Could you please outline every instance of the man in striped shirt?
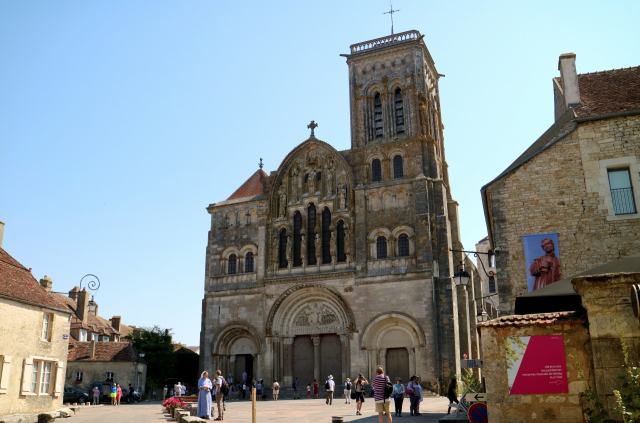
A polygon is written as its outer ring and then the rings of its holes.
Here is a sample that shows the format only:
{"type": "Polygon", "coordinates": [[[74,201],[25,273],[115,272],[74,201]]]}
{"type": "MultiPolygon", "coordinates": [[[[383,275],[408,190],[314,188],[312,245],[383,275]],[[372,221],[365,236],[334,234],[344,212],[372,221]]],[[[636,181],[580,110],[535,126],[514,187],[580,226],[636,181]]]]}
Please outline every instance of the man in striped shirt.
{"type": "Polygon", "coordinates": [[[391,382],[388,377],[384,375],[383,367],[378,366],[376,370],[376,375],[371,382],[372,386],[375,388],[375,392],[374,396],[376,407],[376,411],[379,415],[379,423],[383,423],[383,414],[386,413],[388,423],[392,423],[392,418],[390,412],[390,397],[385,397],[385,385],[387,381],[391,382]]]}

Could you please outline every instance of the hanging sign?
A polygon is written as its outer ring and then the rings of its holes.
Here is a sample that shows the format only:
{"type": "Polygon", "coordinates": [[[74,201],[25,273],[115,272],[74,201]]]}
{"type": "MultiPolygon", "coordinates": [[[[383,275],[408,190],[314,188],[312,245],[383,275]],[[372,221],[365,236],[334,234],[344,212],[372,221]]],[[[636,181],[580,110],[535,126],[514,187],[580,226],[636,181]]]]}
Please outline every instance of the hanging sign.
{"type": "Polygon", "coordinates": [[[472,423],[488,423],[488,416],[487,405],[482,403],[475,403],[469,408],[468,415],[469,421],[472,423]]]}
{"type": "Polygon", "coordinates": [[[483,360],[475,359],[468,359],[466,360],[461,360],[461,368],[482,368],[483,366],[483,360]]]}

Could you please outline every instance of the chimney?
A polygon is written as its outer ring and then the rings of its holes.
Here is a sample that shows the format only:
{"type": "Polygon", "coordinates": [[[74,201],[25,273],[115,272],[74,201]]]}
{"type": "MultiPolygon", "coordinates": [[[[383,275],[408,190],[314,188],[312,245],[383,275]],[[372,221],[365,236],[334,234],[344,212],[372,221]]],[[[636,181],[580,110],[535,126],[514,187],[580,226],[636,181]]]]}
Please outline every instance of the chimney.
{"type": "Polygon", "coordinates": [[[91,342],[90,340],[90,358],[95,358],[95,355],[96,343],[93,339],[91,342]]]}
{"type": "Polygon", "coordinates": [[[81,319],[83,323],[88,323],[88,312],[89,294],[84,287],[83,290],[78,292],[77,297],[78,295],[77,302],[76,314],[80,320],[81,319]]]}
{"type": "Polygon", "coordinates": [[[3,236],[4,228],[5,224],[4,223],[0,221],[0,247],[2,247],[3,236]]]}
{"type": "Polygon", "coordinates": [[[570,108],[573,107],[577,107],[581,106],[580,94],[579,90],[578,79],[575,62],[576,56],[573,52],[560,55],[559,59],[558,68],[561,73],[562,87],[564,95],[565,106],[570,108]]]}
{"type": "Polygon", "coordinates": [[[111,320],[110,318],[112,328],[119,332],[120,330],[121,320],[121,316],[113,316],[111,320]]]}
{"type": "Polygon", "coordinates": [[[73,301],[77,301],[78,294],[79,288],[80,287],[76,286],[71,290],[69,292],[69,298],[73,300],[73,301]]]}
{"type": "Polygon", "coordinates": [[[51,278],[50,278],[45,275],[43,279],[40,280],[40,283],[43,288],[47,291],[50,292],[52,289],[52,282],[51,278]]]}

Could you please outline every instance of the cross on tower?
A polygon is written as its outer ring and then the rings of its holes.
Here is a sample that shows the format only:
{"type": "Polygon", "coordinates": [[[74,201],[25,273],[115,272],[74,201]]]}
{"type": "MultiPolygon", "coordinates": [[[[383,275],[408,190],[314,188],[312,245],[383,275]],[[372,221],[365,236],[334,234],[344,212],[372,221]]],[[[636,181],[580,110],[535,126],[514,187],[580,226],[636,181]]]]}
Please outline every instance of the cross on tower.
{"type": "Polygon", "coordinates": [[[263,167],[263,160],[264,159],[260,158],[259,167],[261,170],[263,167]]]}
{"type": "Polygon", "coordinates": [[[317,126],[318,128],[318,124],[314,123],[316,122],[312,120],[310,124],[306,127],[310,129],[311,129],[311,133],[310,137],[315,139],[314,130],[317,126]]]}
{"type": "Polygon", "coordinates": [[[390,11],[382,13],[385,14],[390,14],[391,18],[391,24],[392,22],[391,31],[391,35],[395,34],[394,33],[393,20],[393,13],[400,11],[400,9],[396,10],[393,10],[392,2],[390,0],[390,11]]]}

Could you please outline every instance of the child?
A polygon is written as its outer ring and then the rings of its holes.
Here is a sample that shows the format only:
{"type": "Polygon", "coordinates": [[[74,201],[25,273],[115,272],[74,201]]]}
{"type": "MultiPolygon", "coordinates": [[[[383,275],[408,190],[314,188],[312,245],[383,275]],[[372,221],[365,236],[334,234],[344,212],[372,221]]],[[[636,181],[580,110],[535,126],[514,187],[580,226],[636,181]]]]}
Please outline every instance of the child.
{"type": "Polygon", "coordinates": [[[311,391],[311,387],[310,382],[307,386],[307,392],[308,394],[307,398],[310,399],[311,391]]]}

